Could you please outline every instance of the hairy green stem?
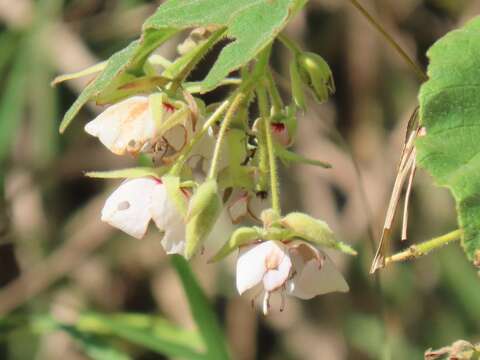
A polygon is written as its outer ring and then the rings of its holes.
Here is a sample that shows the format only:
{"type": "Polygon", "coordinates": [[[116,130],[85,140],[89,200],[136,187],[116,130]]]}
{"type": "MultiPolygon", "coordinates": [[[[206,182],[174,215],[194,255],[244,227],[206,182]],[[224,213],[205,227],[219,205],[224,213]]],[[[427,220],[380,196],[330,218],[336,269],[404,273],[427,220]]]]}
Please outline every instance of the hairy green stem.
{"type": "Polygon", "coordinates": [[[278,89],[275,83],[272,73],[270,69],[269,68],[266,72],[266,83],[270,97],[272,105],[272,115],[276,114],[280,111],[283,106],[283,102],[278,89]]]}
{"type": "Polygon", "coordinates": [[[217,174],[218,166],[220,155],[220,151],[227,131],[230,124],[233,119],[236,112],[243,102],[246,96],[245,92],[241,91],[236,94],[229,108],[228,109],[220,128],[215,146],[212,160],[211,165],[209,170],[208,179],[214,179],[217,174]]]}
{"type": "Polygon", "coordinates": [[[420,80],[424,81],[428,80],[428,76],[425,73],[419,66],[406,52],[398,43],[383,27],[378,21],[374,19],[372,15],[361,5],[359,1],[355,0],[350,0],[351,4],[363,15],[372,26],[376,28],[385,39],[399,54],[403,59],[411,68],[417,75],[420,80]]]}
{"type": "Polygon", "coordinates": [[[463,233],[463,230],[458,229],[451,232],[416,245],[412,245],[406,250],[393,255],[385,259],[385,264],[388,265],[389,263],[398,262],[414,259],[426,255],[432,251],[446,245],[451,242],[460,240],[463,233]]]}
{"type": "Polygon", "coordinates": [[[272,134],[268,104],[267,94],[264,86],[259,86],[257,89],[257,95],[262,124],[265,132],[265,136],[268,158],[272,204],[272,208],[279,216],[281,213],[281,207],[279,189],[279,185],[277,165],[275,151],[272,134]]]}

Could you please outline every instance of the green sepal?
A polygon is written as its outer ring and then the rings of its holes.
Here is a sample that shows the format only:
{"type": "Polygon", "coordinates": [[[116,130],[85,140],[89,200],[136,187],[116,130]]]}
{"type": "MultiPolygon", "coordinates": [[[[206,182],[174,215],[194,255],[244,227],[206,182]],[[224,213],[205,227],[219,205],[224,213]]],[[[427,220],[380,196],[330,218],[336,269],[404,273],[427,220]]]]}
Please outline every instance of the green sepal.
{"type": "Polygon", "coordinates": [[[299,212],[293,212],[285,216],[281,221],[282,225],[286,228],[291,230],[295,233],[295,237],[299,237],[314,244],[331,248],[338,250],[350,255],[357,255],[356,251],[348,245],[340,241],[336,240],[334,234],[326,222],[314,218],[299,212]]]}
{"type": "Polygon", "coordinates": [[[311,88],[317,100],[321,103],[327,100],[330,94],[335,93],[335,87],[332,72],[328,64],[320,55],[310,52],[304,52],[297,55],[296,60],[298,64],[298,67],[301,78],[305,84],[311,88]]]}
{"type": "Polygon", "coordinates": [[[253,227],[240,227],[231,234],[230,238],[223,246],[208,262],[216,262],[223,259],[229,255],[241,246],[251,243],[261,238],[261,232],[259,228],[253,227]]]}
{"type": "Polygon", "coordinates": [[[112,104],[118,102],[134,95],[148,93],[165,86],[171,79],[159,76],[151,76],[133,77],[128,74],[124,74],[117,79],[113,81],[111,85],[94,99],[98,105],[103,105],[112,104]]]}
{"type": "Polygon", "coordinates": [[[103,61],[84,69],[77,72],[69,73],[60,75],[54,78],[51,82],[51,86],[55,86],[66,81],[76,79],[90,75],[91,75],[104,70],[107,64],[107,61],[103,61]]]}
{"type": "Polygon", "coordinates": [[[284,165],[288,166],[292,163],[300,163],[317,166],[324,168],[332,168],[331,164],[323,161],[312,159],[307,158],[301,155],[287,149],[278,144],[274,144],[276,154],[280,159],[284,165]]]}
{"type": "Polygon", "coordinates": [[[208,180],[199,186],[191,199],[186,218],[187,219],[186,232],[186,240],[185,255],[187,259],[190,259],[198,250],[214,226],[221,211],[222,205],[221,199],[218,193],[218,186],[215,180],[208,180]]]}
{"type": "Polygon", "coordinates": [[[175,206],[182,216],[186,217],[188,204],[185,194],[182,192],[180,184],[180,178],[171,174],[167,174],[162,177],[162,181],[166,188],[168,196],[173,202],[175,206]]]}
{"type": "Polygon", "coordinates": [[[151,176],[159,179],[169,168],[163,168],[141,167],[134,167],[136,168],[131,168],[109,171],[99,171],[85,172],[85,176],[93,178],[109,179],[126,178],[135,178],[146,177],[151,176]]]}
{"type": "Polygon", "coordinates": [[[303,89],[302,79],[301,79],[297,61],[291,61],[289,67],[290,72],[291,92],[293,100],[296,106],[304,111],[306,109],[306,105],[305,96],[303,89]]]}

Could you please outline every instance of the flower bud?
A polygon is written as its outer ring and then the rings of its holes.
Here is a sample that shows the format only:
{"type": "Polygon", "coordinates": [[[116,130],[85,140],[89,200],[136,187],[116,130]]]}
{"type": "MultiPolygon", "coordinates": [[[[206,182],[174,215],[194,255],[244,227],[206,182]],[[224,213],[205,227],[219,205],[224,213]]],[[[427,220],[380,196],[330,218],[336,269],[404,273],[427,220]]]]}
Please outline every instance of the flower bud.
{"type": "Polygon", "coordinates": [[[220,213],[221,207],[221,200],[218,191],[218,186],[215,180],[208,180],[198,187],[190,202],[190,205],[187,213],[186,242],[185,255],[187,259],[191,258],[199,248],[212,229],[220,213]]]}
{"type": "Polygon", "coordinates": [[[332,73],[330,68],[326,61],[322,57],[317,54],[309,52],[304,52],[296,56],[296,61],[302,81],[311,88],[316,97],[319,102],[323,102],[327,100],[329,96],[335,92],[335,87],[332,73]]]}
{"type": "Polygon", "coordinates": [[[270,124],[274,140],[279,144],[285,147],[290,147],[293,143],[296,135],[297,129],[297,120],[292,111],[288,107],[286,112],[279,113],[272,117],[270,124]]]}
{"type": "Polygon", "coordinates": [[[260,239],[260,231],[256,228],[246,227],[242,227],[235,230],[232,234],[229,240],[208,262],[215,262],[221,260],[226,257],[231,253],[238,248],[243,245],[249,244],[259,239],[260,239]]]}
{"type": "Polygon", "coordinates": [[[356,256],[357,252],[348,245],[336,240],[333,232],[325,222],[311,217],[305,214],[297,212],[293,212],[285,216],[280,222],[288,229],[292,230],[298,237],[315,244],[336,249],[345,253],[356,256]]]}

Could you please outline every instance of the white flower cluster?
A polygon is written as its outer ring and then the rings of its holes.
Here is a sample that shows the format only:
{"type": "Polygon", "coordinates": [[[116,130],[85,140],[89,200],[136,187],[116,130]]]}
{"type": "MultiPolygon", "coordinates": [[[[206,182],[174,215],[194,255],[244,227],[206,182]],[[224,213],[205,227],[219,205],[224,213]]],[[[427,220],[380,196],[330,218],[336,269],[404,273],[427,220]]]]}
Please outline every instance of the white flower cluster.
{"type": "MultiPolygon", "coordinates": [[[[238,292],[242,294],[250,289],[257,296],[263,293],[263,310],[266,314],[270,307],[270,297],[277,294],[283,299],[285,294],[307,299],[325,293],[337,291],[343,292],[348,291],[348,286],[327,255],[300,238],[268,239],[268,235],[259,236],[238,244],[239,252],[236,275],[238,292]]],[[[111,106],[84,127],[86,132],[96,137],[115,155],[150,155],[161,166],[172,166],[199,131],[204,122],[202,116],[196,119],[186,101],[161,100],[161,109],[156,109],[151,96],[133,96],[111,106]]],[[[162,176],[141,176],[127,179],[109,196],[102,211],[101,220],[138,239],[143,238],[152,220],[163,235],[161,243],[167,254],[178,254],[186,256],[188,226],[193,204],[194,188],[179,185],[179,197],[174,198],[162,176]],[[178,202],[184,202],[188,213],[183,212],[178,202]]],[[[268,198],[257,196],[253,190],[231,185],[229,198],[222,204],[230,216],[232,223],[236,224],[247,218],[259,221],[261,211],[265,209],[268,198]]],[[[210,128],[210,135],[206,135],[190,148],[187,154],[190,160],[201,159],[203,165],[199,167],[204,171],[210,159],[215,143],[214,131],[210,128]]],[[[279,146],[291,146],[293,135],[289,134],[287,126],[281,122],[272,122],[272,134],[279,146]]],[[[230,167],[228,155],[222,157],[222,168],[227,175],[230,167]]],[[[190,175],[194,172],[193,165],[195,161],[186,162],[190,175]]],[[[240,180],[224,175],[233,185],[240,180]]]]}

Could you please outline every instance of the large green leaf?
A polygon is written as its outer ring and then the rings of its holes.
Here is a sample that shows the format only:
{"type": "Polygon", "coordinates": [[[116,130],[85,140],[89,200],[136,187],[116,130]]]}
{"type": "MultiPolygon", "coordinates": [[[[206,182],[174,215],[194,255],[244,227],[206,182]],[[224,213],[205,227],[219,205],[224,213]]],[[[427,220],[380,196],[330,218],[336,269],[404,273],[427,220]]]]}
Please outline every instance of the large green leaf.
{"type": "Polygon", "coordinates": [[[140,76],[142,67],[149,55],[159,46],[175,34],[176,30],[166,27],[159,31],[146,31],[140,39],[133,42],[128,46],[122,50],[114,54],[109,60],[104,70],[98,76],[97,78],[86,87],[66,113],[60,126],[60,132],[63,132],[71,122],[80,109],[90,100],[100,95],[108,89],[123,74],[128,72],[132,76],[140,76]]]}
{"type": "Polygon", "coordinates": [[[431,47],[427,54],[430,60],[428,70],[429,80],[422,85],[419,96],[421,124],[426,128],[427,134],[417,140],[418,163],[433,176],[437,184],[450,189],[456,201],[459,225],[464,231],[462,242],[465,251],[469,259],[473,260],[476,252],[480,252],[480,18],[476,18],[461,29],[450,32],[431,47]]]}
{"type": "Polygon", "coordinates": [[[222,50],[217,60],[204,81],[203,86],[204,91],[210,90],[220,83],[230,72],[244,65],[254,58],[285,26],[289,17],[304,5],[307,0],[238,0],[234,1],[216,0],[170,0],[159,7],[155,14],[147,20],[144,26],[144,31],[150,31],[154,29],[174,28],[181,29],[202,26],[216,25],[227,27],[226,36],[234,40],[222,50]]]}

